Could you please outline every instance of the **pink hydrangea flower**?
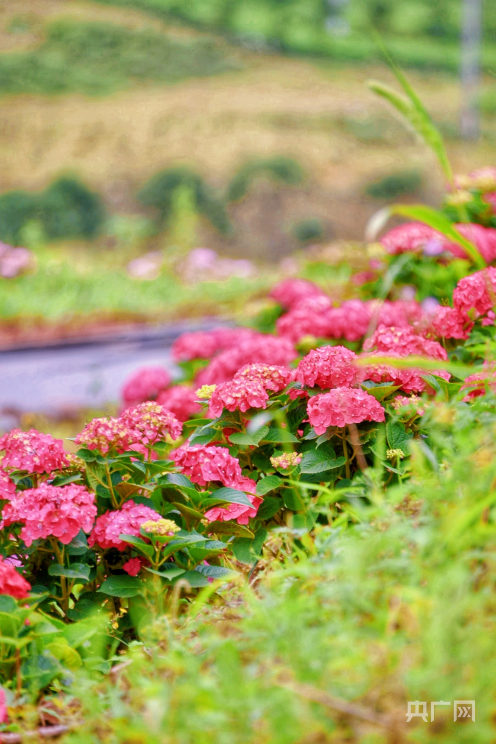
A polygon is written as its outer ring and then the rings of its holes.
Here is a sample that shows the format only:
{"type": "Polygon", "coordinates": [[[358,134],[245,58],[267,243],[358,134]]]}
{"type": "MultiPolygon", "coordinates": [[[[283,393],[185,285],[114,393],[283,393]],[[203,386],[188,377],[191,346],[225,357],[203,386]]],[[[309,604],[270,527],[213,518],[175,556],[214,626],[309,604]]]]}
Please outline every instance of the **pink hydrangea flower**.
{"type": "Polygon", "coordinates": [[[322,289],[312,282],[301,278],[289,278],[277,283],[272,289],[269,295],[274,300],[283,307],[289,309],[302,300],[312,297],[326,296],[322,289]]]}
{"type": "Polygon", "coordinates": [[[122,389],[122,397],[125,407],[133,406],[146,401],[155,400],[158,396],[160,392],[169,386],[171,382],[171,378],[169,374],[164,368],[158,366],[142,367],[132,374],[126,381],[122,389]]]}
{"type": "Polygon", "coordinates": [[[173,439],[178,439],[182,431],[182,425],[172,413],[163,406],[156,402],[149,401],[125,410],[120,416],[119,421],[125,428],[131,432],[130,436],[133,445],[136,444],[147,446],[152,445],[160,439],[165,440],[168,435],[173,439]]]}
{"type": "MultiPolygon", "coordinates": [[[[32,586],[18,573],[12,565],[8,563],[0,555],[0,595],[7,595],[17,599],[26,599],[32,586]]],[[[2,704],[5,708],[5,694],[3,688],[0,688],[0,692],[3,692],[3,700],[0,696],[0,723],[5,721],[6,709],[2,711],[2,704]]]]}
{"type": "Polygon", "coordinates": [[[197,445],[189,446],[184,445],[171,453],[170,456],[182,473],[189,477],[193,483],[204,486],[211,482],[219,482],[226,487],[232,487],[246,492],[255,493],[256,484],[251,479],[244,477],[238,460],[232,456],[226,448],[212,445],[206,446],[197,445]]]}
{"type": "Polygon", "coordinates": [[[89,422],[80,434],[75,438],[75,443],[79,446],[99,451],[103,456],[113,449],[120,453],[130,450],[132,445],[136,439],[136,435],[121,420],[110,417],[96,418],[89,422]]]}
{"type": "Polygon", "coordinates": [[[447,352],[438,342],[428,339],[416,333],[410,328],[400,328],[380,326],[369,339],[364,342],[363,349],[368,351],[375,347],[382,354],[387,355],[394,353],[400,356],[421,356],[443,360],[447,360],[447,352]]]}
{"type": "Polygon", "coordinates": [[[468,391],[466,396],[462,400],[466,402],[476,397],[485,395],[488,389],[494,392],[496,391],[496,365],[484,363],[481,371],[467,377],[461,387],[461,391],[468,391]]]}
{"type": "Polygon", "coordinates": [[[301,299],[293,304],[289,311],[277,320],[276,327],[278,335],[287,339],[293,343],[297,343],[302,339],[308,336],[319,338],[340,338],[342,325],[339,325],[339,331],[333,333],[334,322],[332,312],[337,311],[330,298],[323,295],[316,295],[301,299]]]}
{"type": "Polygon", "coordinates": [[[230,380],[245,365],[258,364],[265,364],[279,366],[285,366],[295,359],[297,355],[292,343],[287,338],[279,338],[269,334],[258,334],[249,339],[244,340],[241,344],[223,352],[213,359],[207,367],[199,373],[196,380],[197,386],[217,384],[230,380]]]}
{"type": "Polygon", "coordinates": [[[489,267],[463,278],[458,283],[453,293],[453,303],[455,308],[459,311],[467,313],[471,311],[478,316],[483,316],[496,305],[496,268],[489,267]]]}
{"type": "Polygon", "coordinates": [[[331,426],[343,427],[348,424],[366,421],[374,421],[381,422],[385,420],[385,410],[374,397],[361,389],[357,389],[341,387],[333,389],[328,393],[315,396],[310,399],[307,409],[310,423],[318,435],[322,434],[331,426]]]}
{"type": "Polygon", "coordinates": [[[431,326],[434,333],[441,338],[468,339],[474,324],[465,312],[458,309],[444,306],[438,306],[431,321],[431,326]]]}
{"type": "Polygon", "coordinates": [[[145,560],[138,557],[130,558],[126,563],[123,564],[123,570],[129,575],[134,577],[137,576],[145,562],[145,560]]]}
{"type": "Polygon", "coordinates": [[[286,452],[281,455],[271,457],[270,461],[274,468],[282,470],[286,470],[290,468],[295,467],[300,464],[302,459],[302,455],[298,453],[294,452],[286,452]]]}
{"type": "Polygon", "coordinates": [[[30,473],[50,473],[68,466],[69,462],[63,448],[62,440],[54,439],[50,434],[43,434],[34,429],[24,432],[19,429],[14,429],[0,438],[0,451],[4,449],[5,453],[1,464],[3,469],[21,470],[30,473]]]}
{"type": "Polygon", "coordinates": [[[201,411],[201,405],[197,402],[195,390],[191,387],[184,384],[180,384],[168,388],[160,393],[157,399],[157,403],[161,404],[170,410],[180,422],[185,422],[201,411]]]}
{"type": "Polygon", "coordinates": [[[0,499],[6,500],[10,501],[14,496],[16,491],[16,487],[13,481],[9,477],[6,473],[0,470],[0,499]]]}
{"type": "Polygon", "coordinates": [[[485,202],[489,204],[492,208],[493,212],[493,214],[496,214],[496,191],[491,191],[493,192],[486,193],[483,198],[485,202]]]}
{"type": "Polygon", "coordinates": [[[154,509],[144,505],[138,504],[129,499],[119,510],[108,511],[96,519],[96,523],[88,539],[88,543],[91,548],[96,544],[103,549],[115,548],[120,551],[124,551],[130,545],[119,538],[121,534],[137,537],[141,537],[140,530],[142,524],[148,521],[156,521],[162,518],[154,509]]]}
{"type": "MultiPolygon", "coordinates": [[[[8,714],[6,702],[6,693],[4,688],[0,686],[0,724],[4,724],[8,723],[8,714]]],[[[1,593],[8,593],[6,592],[0,592],[1,593]]],[[[20,598],[25,598],[24,596],[20,598]]]]}
{"type": "Polygon", "coordinates": [[[400,225],[391,229],[382,237],[380,241],[389,254],[395,255],[422,250],[428,244],[436,244],[439,248],[438,252],[440,253],[446,250],[447,239],[443,234],[423,223],[413,222],[400,225]]]}
{"type": "Polygon", "coordinates": [[[313,350],[300,361],[294,375],[296,381],[309,387],[318,387],[325,389],[336,387],[350,387],[358,382],[360,378],[361,370],[354,365],[356,354],[342,346],[327,346],[313,350]]]}
{"type": "Polygon", "coordinates": [[[264,364],[246,365],[239,370],[231,381],[225,382],[217,385],[210,398],[209,407],[209,415],[213,417],[219,416],[224,408],[230,411],[238,410],[245,412],[251,408],[265,408],[269,399],[268,391],[279,392],[283,390],[291,380],[292,375],[288,369],[280,366],[264,364]]]}
{"type": "Polygon", "coordinates": [[[1,528],[20,522],[24,525],[21,531],[20,536],[29,548],[34,540],[47,538],[51,536],[57,537],[63,544],[69,544],[81,529],[86,532],[91,531],[97,512],[94,494],[90,492],[83,486],[74,484],[58,487],[42,483],[38,488],[28,489],[19,493],[3,508],[1,528]]]}
{"type": "Polygon", "coordinates": [[[227,328],[221,327],[208,331],[203,331],[191,332],[183,334],[173,343],[172,350],[172,355],[175,361],[189,361],[197,359],[209,359],[219,352],[223,351],[259,335],[255,330],[244,328],[227,328]]]}
{"type": "Polygon", "coordinates": [[[249,524],[249,519],[256,517],[260,505],[264,499],[248,493],[247,496],[253,506],[232,503],[225,507],[215,507],[209,510],[205,513],[205,517],[209,522],[220,521],[227,521],[236,520],[238,524],[245,525],[249,524]]]}
{"type": "MultiPolygon", "coordinates": [[[[362,359],[366,358],[370,359],[370,364],[363,368],[363,378],[379,383],[387,382],[393,385],[401,387],[402,390],[408,393],[425,391],[428,386],[423,378],[428,372],[424,370],[413,367],[403,368],[397,368],[391,365],[385,364],[373,364],[374,355],[382,356],[381,352],[375,352],[368,355],[362,355],[362,359]]],[[[450,374],[444,370],[438,370],[433,373],[448,381],[450,378],[450,374]]],[[[392,351],[387,352],[388,357],[404,358],[403,354],[392,351]]]]}

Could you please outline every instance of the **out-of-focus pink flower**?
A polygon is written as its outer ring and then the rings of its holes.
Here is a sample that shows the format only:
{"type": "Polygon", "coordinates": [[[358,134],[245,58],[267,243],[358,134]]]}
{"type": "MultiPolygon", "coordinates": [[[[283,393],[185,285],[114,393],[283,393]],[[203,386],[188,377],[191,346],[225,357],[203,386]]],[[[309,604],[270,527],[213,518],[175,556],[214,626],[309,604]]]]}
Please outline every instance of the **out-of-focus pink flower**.
{"type": "Polygon", "coordinates": [[[488,267],[463,278],[459,281],[453,293],[453,303],[455,308],[460,311],[467,313],[471,311],[476,313],[476,316],[483,316],[496,305],[496,269],[492,267],[488,267]]]}
{"type": "Polygon", "coordinates": [[[474,170],[468,176],[456,176],[455,183],[462,183],[465,185],[461,188],[469,188],[476,189],[484,193],[485,192],[496,190],[496,167],[487,166],[474,170]]]}
{"type": "Polygon", "coordinates": [[[289,370],[281,366],[264,364],[251,364],[243,367],[238,371],[232,380],[217,385],[210,398],[209,413],[213,418],[219,416],[224,408],[230,411],[238,410],[245,412],[251,408],[265,408],[269,399],[268,391],[279,392],[283,390],[291,380],[292,375],[289,370]]]}
{"type": "MultiPolygon", "coordinates": [[[[28,595],[31,589],[31,585],[17,572],[13,566],[8,563],[0,555],[0,595],[7,595],[17,599],[25,599],[28,595]]],[[[0,687],[0,722],[5,722],[6,711],[5,706],[5,691],[0,687]],[[4,709],[2,711],[2,705],[4,709]]]]}
{"type": "Polygon", "coordinates": [[[496,191],[491,191],[493,192],[486,193],[483,198],[485,202],[486,202],[492,207],[493,213],[495,213],[496,215],[496,191]]]}
{"type": "Polygon", "coordinates": [[[376,347],[377,351],[384,355],[394,353],[400,356],[421,356],[443,360],[447,360],[447,352],[438,342],[427,339],[420,335],[415,333],[412,328],[400,328],[380,326],[369,339],[367,339],[363,345],[364,351],[368,351],[376,347]]]}
{"type": "Polygon", "coordinates": [[[345,388],[334,388],[328,393],[312,397],[308,404],[308,414],[310,423],[318,435],[322,434],[331,426],[343,427],[348,424],[366,421],[374,421],[381,422],[385,420],[385,410],[374,397],[361,389],[345,388]]]}
{"type": "Polygon", "coordinates": [[[225,507],[215,507],[209,510],[205,513],[205,517],[209,522],[220,521],[227,521],[236,520],[238,524],[244,525],[248,524],[250,518],[254,518],[263,499],[247,492],[247,499],[251,502],[252,506],[240,504],[232,503],[225,507]]]}
{"type": "Polygon", "coordinates": [[[0,438],[0,451],[4,449],[5,453],[1,464],[3,469],[19,470],[31,473],[50,473],[68,466],[69,462],[63,448],[62,440],[54,439],[50,434],[43,434],[34,429],[24,432],[19,429],[14,429],[0,438]]]}
{"type": "Polygon", "coordinates": [[[127,409],[121,414],[119,421],[131,432],[130,437],[134,444],[149,446],[154,444],[160,439],[165,440],[168,436],[175,440],[180,437],[182,430],[182,425],[172,413],[168,409],[156,402],[148,401],[127,409]]]}
{"type": "Polygon", "coordinates": [[[354,285],[360,286],[375,281],[379,274],[375,271],[368,270],[370,271],[364,271],[356,273],[352,277],[352,281],[354,285]]]}
{"type": "Polygon", "coordinates": [[[1,528],[20,522],[24,525],[19,535],[28,547],[37,539],[44,539],[51,536],[57,537],[63,544],[69,544],[81,529],[86,532],[91,531],[97,512],[94,494],[88,491],[84,486],[73,484],[59,487],[42,483],[39,487],[18,492],[15,497],[3,508],[1,528]]]}
{"type": "Polygon", "coordinates": [[[6,701],[6,693],[4,688],[0,686],[0,724],[4,724],[8,723],[8,715],[6,701]]]}
{"type": "Polygon", "coordinates": [[[75,438],[75,443],[79,446],[86,447],[92,450],[96,450],[105,456],[112,448],[120,453],[130,450],[135,438],[133,433],[121,420],[110,417],[96,418],[89,422],[80,434],[75,438]]]}
{"type": "Polygon", "coordinates": [[[289,309],[302,300],[311,297],[326,296],[321,288],[312,282],[304,279],[296,278],[288,278],[276,284],[268,295],[284,308],[289,309]]]}
{"type": "Polygon", "coordinates": [[[492,364],[484,363],[481,371],[467,377],[461,387],[461,391],[468,391],[466,396],[462,400],[466,402],[474,398],[484,395],[488,389],[495,393],[496,389],[496,366],[493,362],[492,364]]]}
{"type": "Polygon", "coordinates": [[[129,500],[119,510],[108,511],[96,519],[96,523],[88,539],[88,543],[91,548],[96,544],[102,549],[115,548],[120,551],[124,551],[130,545],[118,537],[122,534],[136,537],[140,537],[141,526],[148,521],[157,521],[162,518],[156,511],[149,507],[129,500]]]}
{"type": "MultiPolygon", "coordinates": [[[[397,368],[390,364],[374,363],[374,356],[382,356],[382,352],[374,352],[367,355],[362,355],[360,359],[366,359],[370,360],[370,364],[363,368],[363,373],[364,379],[368,379],[377,383],[389,382],[392,385],[399,386],[404,391],[410,393],[424,391],[428,386],[423,378],[428,372],[414,367],[402,368],[397,368]]],[[[437,370],[433,373],[448,381],[450,378],[450,374],[443,370],[437,370]]],[[[386,353],[388,357],[404,358],[404,355],[394,351],[390,351],[386,353]]]]}
{"type": "Polygon", "coordinates": [[[209,365],[199,373],[196,379],[197,386],[217,384],[231,380],[234,376],[244,365],[263,364],[278,366],[285,366],[295,359],[297,355],[292,343],[287,338],[280,338],[267,334],[258,334],[253,337],[245,340],[240,344],[221,353],[211,361],[209,365]]]}
{"type": "Polygon", "coordinates": [[[9,501],[15,496],[16,487],[13,481],[9,477],[6,473],[0,470],[0,499],[9,501]]]}
{"type": "Polygon", "coordinates": [[[126,563],[123,564],[123,570],[131,576],[136,577],[145,563],[144,559],[137,557],[129,559],[126,563]]]}
{"type": "Polygon", "coordinates": [[[208,446],[195,445],[191,446],[184,445],[171,453],[170,457],[183,474],[189,477],[193,483],[204,486],[211,482],[219,482],[226,487],[230,487],[250,493],[255,493],[256,485],[254,481],[243,476],[240,465],[238,460],[232,456],[226,448],[212,445],[208,446]]]}
{"type": "Polygon", "coordinates": [[[298,343],[303,337],[312,336],[319,338],[341,337],[341,332],[337,335],[333,336],[332,312],[338,308],[334,308],[331,299],[323,295],[316,295],[303,298],[293,304],[289,312],[278,319],[276,325],[277,333],[294,343],[298,343]]]}
{"type": "Polygon", "coordinates": [[[197,402],[195,390],[191,386],[184,384],[172,386],[161,392],[156,401],[170,410],[180,422],[184,422],[188,420],[193,416],[201,411],[201,405],[197,402]]]}
{"type": "MultiPolygon", "coordinates": [[[[472,223],[461,223],[454,226],[462,236],[474,244],[486,263],[492,263],[496,258],[496,229],[492,228],[488,228],[478,224],[472,223]]],[[[465,252],[462,246],[457,246],[457,250],[451,249],[455,255],[465,256],[465,252]]]]}
{"type": "Polygon", "coordinates": [[[172,344],[172,355],[175,361],[189,361],[197,359],[209,359],[216,354],[230,348],[259,335],[256,331],[246,328],[232,328],[221,327],[208,331],[201,331],[184,333],[172,344]]]}
{"type": "Polygon", "coordinates": [[[474,324],[470,320],[467,314],[459,309],[443,306],[438,306],[434,315],[431,321],[431,326],[434,333],[441,338],[468,339],[474,324]]]}
{"type": "Polygon", "coordinates": [[[350,387],[358,382],[360,378],[361,370],[355,366],[356,353],[342,346],[326,346],[310,351],[299,363],[294,375],[296,381],[309,387],[318,387],[325,389],[336,387],[350,387]]]}
{"type": "Polygon", "coordinates": [[[157,399],[160,392],[168,387],[171,382],[171,378],[169,374],[164,368],[157,366],[151,367],[143,367],[134,372],[126,381],[122,389],[122,399],[126,407],[133,406],[143,402],[157,399]]]}
{"type": "Polygon", "coordinates": [[[446,246],[448,242],[444,235],[423,223],[415,222],[410,222],[398,226],[391,229],[382,237],[380,241],[386,250],[392,255],[396,255],[408,252],[420,251],[426,247],[430,255],[437,255],[447,249],[446,246]]]}
{"type": "Polygon", "coordinates": [[[399,395],[394,398],[392,405],[395,410],[406,409],[414,409],[418,416],[423,416],[425,412],[424,407],[420,407],[423,403],[422,399],[418,396],[414,394],[408,397],[399,395]]]}

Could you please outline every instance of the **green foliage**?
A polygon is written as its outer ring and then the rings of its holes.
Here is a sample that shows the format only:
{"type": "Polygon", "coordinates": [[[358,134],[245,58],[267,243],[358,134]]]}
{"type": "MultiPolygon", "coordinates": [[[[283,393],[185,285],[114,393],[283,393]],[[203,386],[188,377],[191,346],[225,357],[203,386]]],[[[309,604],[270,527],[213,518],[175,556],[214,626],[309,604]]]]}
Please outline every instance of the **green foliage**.
{"type": "Polygon", "coordinates": [[[242,200],[247,194],[253,183],[259,178],[266,178],[274,182],[290,186],[296,186],[301,184],[305,175],[302,166],[293,158],[285,156],[271,156],[273,157],[251,159],[244,163],[236,172],[227,188],[227,201],[234,202],[242,200]]]}
{"type": "Polygon", "coordinates": [[[138,81],[170,83],[190,77],[211,75],[221,72],[228,68],[222,52],[214,43],[206,39],[180,40],[152,30],[134,30],[108,23],[59,21],[48,26],[45,40],[40,47],[30,51],[3,54],[0,59],[0,93],[28,93],[57,94],[79,91],[89,94],[106,94],[138,81]]]}
{"type": "Polygon", "coordinates": [[[160,223],[164,223],[170,218],[174,202],[174,196],[179,189],[186,187],[191,191],[196,211],[205,217],[222,233],[227,233],[230,229],[230,223],[222,201],[216,193],[195,170],[186,166],[176,166],[157,173],[142,187],[137,196],[139,202],[145,206],[155,208],[160,223]]]}
{"type": "Polygon", "coordinates": [[[405,170],[396,172],[385,176],[378,180],[371,183],[366,186],[366,193],[376,199],[393,199],[406,194],[413,194],[419,191],[422,185],[422,176],[417,169],[412,170],[405,170]]]}
{"type": "Polygon", "coordinates": [[[291,233],[297,240],[303,244],[322,240],[325,236],[326,231],[323,221],[318,218],[311,217],[299,221],[294,224],[291,229],[291,233]]]}
{"type": "Polygon", "coordinates": [[[8,243],[19,244],[23,230],[29,222],[37,221],[41,225],[45,237],[54,240],[66,238],[79,238],[92,239],[101,231],[105,216],[105,211],[102,198],[75,178],[63,177],[54,182],[43,191],[38,193],[18,191],[9,192],[0,196],[0,239],[8,243]]]}

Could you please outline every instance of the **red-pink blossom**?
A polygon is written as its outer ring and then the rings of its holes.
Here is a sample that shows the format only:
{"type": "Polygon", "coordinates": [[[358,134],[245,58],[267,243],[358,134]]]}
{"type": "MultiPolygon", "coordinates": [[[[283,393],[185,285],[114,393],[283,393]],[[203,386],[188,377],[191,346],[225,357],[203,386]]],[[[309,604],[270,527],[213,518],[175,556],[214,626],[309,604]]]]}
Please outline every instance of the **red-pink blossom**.
{"type": "Polygon", "coordinates": [[[243,367],[238,371],[232,380],[217,385],[210,398],[209,407],[209,415],[213,417],[219,416],[224,408],[230,411],[239,410],[244,413],[251,408],[265,408],[269,399],[268,391],[279,392],[283,390],[291,380],[292,375],[289,370],[281,366],[264,364],[251,364],[243,367]]]}
{"type": "Polygon", "coordinates": [[[415,222],[410,222],[398,226],[391,229],[382,237],[380,242],[390,254],[395,255],[422,250],[427,245],[436,246],[436,252],[441,253],[446,250],[448,241],[444,235],[423,223],[415,222]]]}
{"type": "Polygon", "coordinates": [[[11,480],[7,474],[0,469],[0,499],[11,501],[10,500],[14,497],[16,489],[15,483],[11,480]]]}
{"type": "Polygon", "coordinates": [[[41,433],[33,429],[25,432],[18,429],[14,429],[0,438],[0,451],[4,450],[5,454],[1,463],[3,469],[19,470],[31,473],[50,473],[68,466],[69,462],[63,448],[63,440],[55,439],[50,435],[41,433]]]}
{"type": "MultiPolygon", "coordinates": [[[[420,392],[424,391],[428,386],[423,378],[429,372],[415,367],[401,368],[397,368],[392,365],[379,363],[374,363],[374,356],[383,356],[383,352],[374,352],[368,355],[364,354],[360,358],[370,360],[370,364],[363,368],[363,378],[378,383],[388,382],[392,385],[398,386],[407,393],[420,392]]],[[[437,370],[432,373],[448,381],[450,378],[450,374],[444,370],[437,370]]],[[[404,358],[404,354],[388,350],[387,355],[389,357],[404,358]]]]}
{"type": "Polygon", "coordinates": [[[121,534],[137,537],[140,537],[141,525],[148,521],[156,521],[161,519],[160,515],[150,507],[140,504],[136,504],[130,499],[118,510],[106,512],[96,519],[96,523],[88,539],[88,543],[92,548],[95,544],[104,549],[115,548],[121,552],[130,546],[120,538],[121,534]]]}
{"type": "Polygon", "coordinates": [[[145,560],[139,557],[135,557],[130,559],[125,563],[123,565],[123,570],[129,575],[134,577],[137,576],[145,562],[145,560]]]}
{"type": "Polygon", "coordinates": [[[337,335],[333,334],[333,318],[332,313],[338,309],[333,307],[331,299],[325,296],[316,295],[304,298],[295,303],[288,312],[277,320],[276,326],[277,334],[295,343],[308,336],[319,338],[341,337],[341,324],[337,335]]]}
{"type": "Polygon", "coordinates": [[[258,334],[232,348],[221,353],[211,361],[207,367],[199,373],[196,379],[197,386],[217,384],[230,380],[245,365],[251,365],[257,363],[280,366],[285,366],[295,359],[297,355],[292,343],[287,338],[279,338],[269,334],[258,334]]]}
{"type": "Polygon", "coordinates": [[[342,387],[333,389],[328,393],[315,396],[310,399],[307,409],[310,423],[318,435],[322,434],[331,426],[343,427],[348,424],[366,421],[376,421],[381,422],[385,420],[385,411],[378,401],[371,395],[360,389],[342,387]]]}
{"type": "Polygon", "coordinates": [[[6,700],[6,693],[4,688],[0,686],[0,724],[4,724],[8,723],[8,714],[6,700]]]}
{"type": "Polygon", "coordinates": [[[197,402],[195,389],[185,384],[181,384],[172,386],[161,392],[156,401],[170,410],[180,422],[185,422],[201,411],[201,405],[197,402]]]}
{"type": "Polygon", "coordinates": [[[488,193],[484,194],[483,199],[485,202],[489,204],[492,208],[493,213],[496,214],[496,191],[493,191],[488,193]]]}
{"type": "Polygon", "coordinates": [[[343,346],[324,346],[310,351],[299,363],[294,375],[296,381],[309,387],[318,387],[325,389],[336,387],[349,387],[359,382],[361,371],[355,365],[356,354],[343,346]]]}
{"type": "Polygon", "coordinates": [[[259,381],[262,383],[265,389],[275,392],[281,392],[289,383],[292,379],[292,374],[290,370],[285,367],[279,365],[259,363],[248,364],[239,369],[235,376],[235,379],[241,379],[259,381]]]}
{"type": "Polygon", "coordinates": [[[461,388],[462,391],[468,391],[466,396],[462,399],[466,402],[476,397],[484,395],[488,389],[496,393],[496,365],[493,363],[489,364],[485,362],[480,371],[469,376],[465,380],[461,388]]]}
{"type": "Polygon", "coordinates": [[[496,268],[489,267],[462,278],[458,283],[453,293],[453,303],[455,308],[460,311],[467,313],[471,311],[477,316],[483,316],[496,305],[496,268]]]}
{"type": "MultiPolygon", "coordinates": [[[[474,244],[477,249],[484,259],[487,264],[492,263],[496,258],[496,229],[487,227],[474,223],[462,223],[454,225],[461,235],[474,244]]],[[[457,246],[457,250],[454,245],[451,249],[454,254],[463,257],[467,256],[462,246],[457,246]]]]}
{"type": "Polygon", "coordinates": [[[246,495],[252,505],[251,506],[235,503],[231,503],[226,507],[215,507],[207,511],[204,516],[209,522],[220,521],[227,521],[236,520],[238,524],[244,525],[248,524],[250,518],[256,517],[258,509],[263,499],[249,493],[246,495]]]}
{"type": "Polygon", "coordinates": [[[134,372],[126,381],[122,389],[122,397],[125,407],[133,406],[146,401],[154,400],[158,397],[159,393],[170,385],[171,381],[170,374],[163,368],[158,366],[142,367],[134,372]]]}
{"type": "Polygon", "coordinates": [[[39,487],[18,492],[15,496],[3,509],[1,528],[20,522],[24,525],[21,531],[20,536],[29,548],[34,540],[47,538],[51,536],[57,537],[63,544],[69,544],[81,529],[86,532],[91,531],[97,512],[94,494],[88,491],[84,486],[73,484],[59,487],[42,483],[39,487]]]}
{"type": "Polygon", "coordinates": [[[250,479],[243,476],[239,462],[236,458],[232,456],[226,448],[212,445],[206,446],[197,445],[189,446],[184,445],[171,453],[170,457],[183,474],[189,477],[193,483],[204,486],[211,482],[218,482],[227,487],[237,488],[246,492],[255,493],[256,483],[250,479]]]}
{"type": "Polygon", "coordinates": [[[169,436],[173,439],[178,439],[182,431],[182,425],[170,411],[158,403],[153,401],[148,401],[127,409],[121,415],[119,420],[126,429],[130,431],[130,438],[132,441],[132,445],[136,444],[146,446],[152,445],[161,439],[164,440],[169,436]]]}
{"type": "Polygon", "coordinates": [[[369,339],[364,342],[363,347],[364,351],[368,351],[375,347],[377,351],[384,355],[388,355],[392,352],[402,356],[421,356],[443,360],[447,360],[447,352],[438,342],[428,339],[416,333],[410,328],[400,328],[380,326],[369,339]]]}
{"type": "Polygon", "coordinates": [[[288,278],[276,284],[268,295],[284,308],[289,309],[301,301],[310,297],[326,296],[322,289],[312,282],[301,278],[288,278]]]}
{"type": "MultiPolygon", "coordinates": [[[[0,595],[7,595],[17,599],[24,599],[28,597],[31,586],[15,569],[12,565],[8,563],[0,555],[0,595]]],[[[5,695],[3,688],[0,688],[0,701],[0,723],[5,722],[6,718],[5,695]]]]}
{"type": "Polygon", "coordinates": [[[436,309],[435,313],[431,321],[431,326],[434,333],[441,338],[468,339],[474,324],[465,312],[459,309],[439,305],[436,309]]]}
{"type": "Polygon", "coordinates": [[[96,418],[89,422],[80,434],[75,438],[75,443],[80,446],[99,451],[103,455],[107,454],[110,450],[115,449],[119,454],[130,449],[137,436],[121,420],[110,417],[96,418]]]}
{"type": "Polygon", "coordinates": [[[172,355],[175,361],[189,361],[197,359],[209,359],[217,353],[230,348],[259,335],[256,331],[246,328],[231,328],[222,327],[207,331],[199,331],[182,334],[173,344],[172,349],[172,355]]]}

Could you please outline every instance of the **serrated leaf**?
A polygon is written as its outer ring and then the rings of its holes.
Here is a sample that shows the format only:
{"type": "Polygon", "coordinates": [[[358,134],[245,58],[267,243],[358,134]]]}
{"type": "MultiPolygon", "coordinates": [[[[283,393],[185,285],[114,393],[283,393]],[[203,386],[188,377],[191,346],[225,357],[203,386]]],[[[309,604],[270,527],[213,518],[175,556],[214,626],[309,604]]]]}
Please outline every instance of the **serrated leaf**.
{"type": "Polygon", "coordinates": [[[342,456],[334,459],[329,458],[325,453],[318,450],[315,450],[304,453],[300,465],[300,469],[301,473],[320,473],[340,467],[346,462],[346,458],[342,456]]]}
{"type": "Polygon", "coordinates": [[[142,581],[135,577],[121,575],[117,576],[113,576],[105,580],[101,586],[97,591],[100,593],[123,598],[136,596],[142,592],[144,586],[142,581]]]}
{"type": "Polygon", "coordinates": [[[69,568],[59,564],[51,564],[47,571],[50,576],[56,576],[74,579],[81,579],[87,582],[89,580],[90,572],[90,568],[88,565],[79,563],[73,563],[69,568]]]}
{"type": "Polygon", "coordinates": [[[263,438],[263,441],[274,443],[282,443],[299,442],[298,438],[285,429],[281,429],[273,427],[271,427],[268,431],[263,438]]]}
{"type": "Polygon", "coordinates": [[[211,493],[209,501],[212,499],[219,502],[231,503],[235,503],[250,506],[252,505],[245,493],[237,489],[225,487],[223,487],[211,493]]]}
{"type": "Polygon", "coordinates": [[[277,497],[269,497],[271,496],[265,498],[263,502],[259,507],[257,514],[257,518],[264,521],[268,520],[274,516],[279,510],[283,505],[282,499],[277,497]]]}
{"type": "Polygon", "coordinates": [[[407,433],[402,423],[388,421],[386,428],[386,433],[387,439],[390,449],[400,449],[404,451],[407,443],[412,436],[407,433]]]}
{"type": "Polygon", "coordinates": [[[256,490],[256,494],[259,496],[263,496],[282,485],[284,482],[279,476],[273,475],[269,475],[262,479],[257,483],[256,490]]]}

